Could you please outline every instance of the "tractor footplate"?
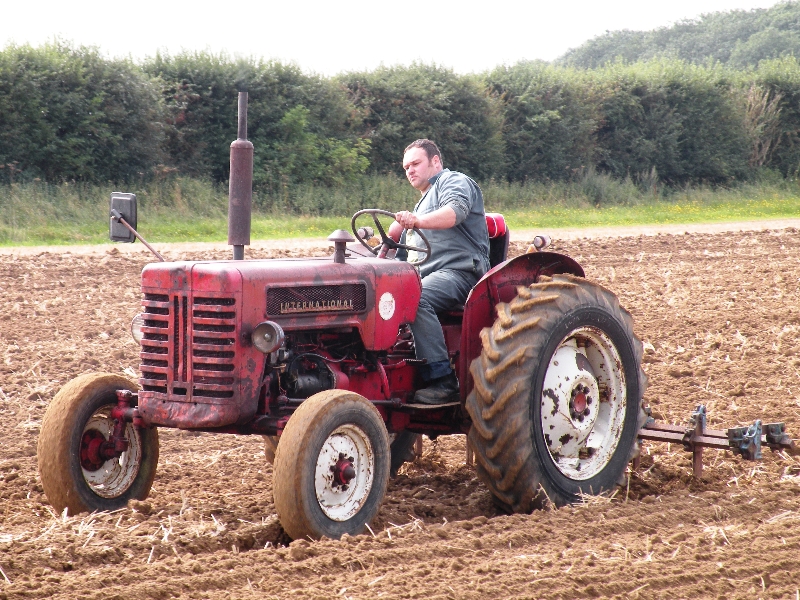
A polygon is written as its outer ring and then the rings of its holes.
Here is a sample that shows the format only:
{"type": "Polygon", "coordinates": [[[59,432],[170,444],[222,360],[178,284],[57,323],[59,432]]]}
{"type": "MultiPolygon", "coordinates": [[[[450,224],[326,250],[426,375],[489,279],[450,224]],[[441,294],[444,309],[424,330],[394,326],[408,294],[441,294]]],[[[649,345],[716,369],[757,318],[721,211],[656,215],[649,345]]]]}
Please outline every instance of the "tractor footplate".
{"type": "Polygon", "coordinates": [[[426,410],[428,411],[454,407],[460,405],[460,402],[448,402],[450,403],[437,404],[433,404],[413,403],[405,404],[400,408],[407,408],[417,410],[426,410]]]}
{"type": "MultiPolygon", "coordinates": [[[[758,460],[762,458],[761,447],[765,446],[774,451],[783,450],[792,455],[800,454],[800,450],[786,432],[784,423],[770,423],[763,426],[760,419],[749,426],[732,428],[725,430],[706,429],[707,417],[705,405],[700,405],[692,414],[689,428],[649,421],[638,433],[639,439],[680,444],[693,455],[693,473],[696,478],[701,477],[703,468],[702,460],[703,448],[711,448],[729,450],[747,460],[758,460]]],[[[634,468],[638,468],[638,457],[634,464],[634,468]]]]}

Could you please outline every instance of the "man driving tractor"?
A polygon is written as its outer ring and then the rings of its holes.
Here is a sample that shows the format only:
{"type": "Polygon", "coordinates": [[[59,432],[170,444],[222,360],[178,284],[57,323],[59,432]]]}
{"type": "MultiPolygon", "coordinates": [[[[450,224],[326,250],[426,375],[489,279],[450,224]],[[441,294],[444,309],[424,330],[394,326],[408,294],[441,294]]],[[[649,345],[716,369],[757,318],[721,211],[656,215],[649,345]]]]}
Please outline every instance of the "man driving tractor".
{"type": "Polygon", "coordinates": [[[457,308],[464,303],[471,289],[489,269],[489,241],[482,192],[474,180],[464,174],[443,168],[440,150],[432,140],[418,139],[407,146],[404,152],[403,167],[410,184],[422,194],[413,211],[401,211],[395,214],[396,222],[390,227],[389,235],[398,242],[403,229],[407,230],[405,243],[410,243],[414,227],[420,229],[430,242],[432,250],[430,259],[419,268],[422,281],[422,293],[415,321],[410,325],[414,336],[417,358],[427,361],[419,371],[427,386],[415,393],[414,402],[429,404],[442,404],[458,400],[459,383],[450,363],[443,332],[436,313],[457,308]]]}

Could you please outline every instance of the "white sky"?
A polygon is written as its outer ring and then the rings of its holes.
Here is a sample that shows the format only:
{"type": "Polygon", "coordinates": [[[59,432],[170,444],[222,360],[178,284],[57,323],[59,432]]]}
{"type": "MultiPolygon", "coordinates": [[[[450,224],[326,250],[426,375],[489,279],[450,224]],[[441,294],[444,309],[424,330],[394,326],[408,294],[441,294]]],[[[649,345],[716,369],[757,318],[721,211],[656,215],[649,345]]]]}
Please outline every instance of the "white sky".
{"type": "Polygon", "coordinates": [[[154,55],[156,51],[205,50],[294,62],[306,71],[331,75],[346,71],[373,69],[379,65],[408,64],[415,60],[447,66],[461,73],[476,72],[525,59],[550,60],[608,30],[627,29],[646,30],[719,10],[766,8],[775,4],[777,0],[565,0],[561,1],[463,0],[457,3],[416,1],[387,3],[374,0],[327,1],[317,0],[245,0],[221,2],[198,0],[135,0],[131,2],[84,0],[6,0],[0,12],[0,47],[10,43],[39,45],[58,36],[79,45],[94,45],[110,56],[131,56],[136,59],[154,55]]]}

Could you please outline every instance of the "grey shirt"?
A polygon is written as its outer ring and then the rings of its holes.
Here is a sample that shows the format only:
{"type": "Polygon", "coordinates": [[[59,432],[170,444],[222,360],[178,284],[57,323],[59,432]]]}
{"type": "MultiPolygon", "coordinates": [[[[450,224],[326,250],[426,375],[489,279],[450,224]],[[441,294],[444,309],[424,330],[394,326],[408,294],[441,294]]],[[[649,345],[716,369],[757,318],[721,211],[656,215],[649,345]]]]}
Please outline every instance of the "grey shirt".
{"type": "MultiPolygon", "coordinates": [[[[432,246],[431,260],[420,266],[420,275],[424,277],[433,272],[444,269],[452,269],[473,272],[479,278],[489,270],[489,242],[482,193],[475,181],[461,173],[445,169],[430,179],[431,186],[425,193],[417,204],[413,212],[418,215],[427,214],[448,205],[456,214],[456,225],[446,229],[420,229],[432,246]]],[[[420,247],[425,246],[417,236],[407,235],[408,243],[420,247]]]]}

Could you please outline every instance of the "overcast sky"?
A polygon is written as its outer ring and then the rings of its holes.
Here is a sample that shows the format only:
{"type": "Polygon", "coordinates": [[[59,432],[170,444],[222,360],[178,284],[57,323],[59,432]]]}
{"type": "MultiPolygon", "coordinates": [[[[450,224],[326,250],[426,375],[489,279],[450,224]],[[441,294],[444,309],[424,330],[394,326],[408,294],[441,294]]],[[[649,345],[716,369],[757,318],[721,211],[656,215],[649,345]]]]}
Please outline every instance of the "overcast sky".
{"type": "Polygon", "coordinates": [[[612,29],[647,30],[720,10],[766,8],[776,4],[775,0],[672,0],[664,3],[645,0],[557,0],[518,2],[507,0],[463,0],[459,2],[408,2],[295,0],[279,2],[245,0],[222,2],[151,0],[120,2],[85,0],[5,0],[0,19],[0,42],[38,45],[57,36],[77,44],[98,46],[106,55],[142,58],[158,51],[204,50],[297,63],[303,70],[330,75],[345,71],[370,70],[381,65],[408,64],[415,60],[448,66],[461,73],[478,72],[502,64],[513,64],[522,59],[551,60],[585,41],[612,29]]]}

